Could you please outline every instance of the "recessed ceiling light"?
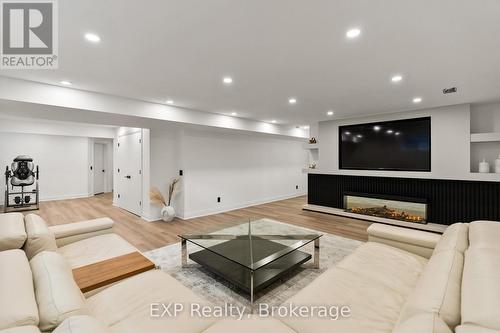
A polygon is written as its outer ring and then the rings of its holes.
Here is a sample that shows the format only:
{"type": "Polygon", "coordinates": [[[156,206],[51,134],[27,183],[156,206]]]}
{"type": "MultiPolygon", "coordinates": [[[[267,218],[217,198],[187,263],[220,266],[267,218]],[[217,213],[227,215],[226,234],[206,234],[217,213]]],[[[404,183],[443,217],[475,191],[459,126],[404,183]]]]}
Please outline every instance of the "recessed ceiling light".
{"type": "Polygon", "coordinates": [[[413,99],[413,103],[418,103],[422,102],[422,98],[420,97],[416,97],[414,98],[413,99]]]}
{"type": "Polygon", "coordinates": [[[329,116],[333,116],[334,115],[334,111],[331,111],[331,110],[327,112],[328,117],[329,116]]]}
{"type": "Polygon", "coordinates": [[[85,39],[91,42],[96,43],[100,42],[101,40],[101,39],[98,35],[91,33],[86,33],[85,35],[85,39]]]}
{"type": "Polygon", "coordinates": [[[361,30],[358,28],[352,28],[354,29],[349,29],[346,33],[346,37],[350,39],[356,38],[361,34],[361,30]]]}
{"type": "Polygon", "coordinates": [[[70,81],[64,80],[59,82],[61,83],[59,84],[67,86],[71,86],[72,84],[70,81]]]}
{"type": "Polygon", "coordinates": [[[289,104],[296,104],[297,102],[296,98],[290,98],[289,100],[289,104]]]}
{"type": "Polygon", "coordinates": [[[236,112],[232,112],[231,114],[232,116],[236,116],[238,114],[236,112]]]}
{"type": "Polygon", "coordinates": [[[401,81],[403,77],[400,75],[394,75],[391,79],[392,82],[397,83],[395,82],[399,82],[401,81]]]}
{"type": "Polygon", "coordinates": [[[390,130],[390,129],[386,131],[386,133],[391,134],[393,133],[393,130],[390,130]]]}
{"type": "Polygon", "coordinates": [[[348,131],[344,132],[344,134],[348,135],[352,134],[348,131]]]}
{"type": "Polygon", "coordinates": [[[169,99],[165,102],[168,104],[171,105],[175,102],[173,100],[169,99]]]}
{"type": "Polygon", "coordinates": [[[223,83],[226,84],[231,84],[233,81],[234,80],[230,77],[224,77],[223,79],[223,83]]]}
{"type": "Polygon", "coordinates": [[[399,132],[396,132],[395,135],[398,136],[402,133],[399,132]]]}
{"type": "Polygon", "coordinates": [[[381,129],[381,127],[377,125],[372,128],[376,131],[380,131],[381,129]]]}
{"type": "Polygon", "coordinates": [[[356,135],[357,138],[361,138],[364,137],[360,134],[356,135]]]}
{"type": "Polygon", "coordinates": [[[270,121],[273,123],[274,123],[278,122],[275,120],[270,121]]]}

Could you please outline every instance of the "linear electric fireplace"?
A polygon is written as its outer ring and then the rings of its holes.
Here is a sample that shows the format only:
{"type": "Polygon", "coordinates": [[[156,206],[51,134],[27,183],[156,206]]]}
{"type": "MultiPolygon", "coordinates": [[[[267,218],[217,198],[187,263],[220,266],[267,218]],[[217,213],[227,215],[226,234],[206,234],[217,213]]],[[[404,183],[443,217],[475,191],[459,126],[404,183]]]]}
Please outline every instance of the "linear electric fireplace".
{"type": "Polygon", "coordinates": [[[423,224],[427,223],[427,204],[425,200],[419,199],[388,196],[382,196],[369,194],[349,193],[344,193],[344,207],[345,211],[358,214],[409,222],[421,223],[423,224]]]}

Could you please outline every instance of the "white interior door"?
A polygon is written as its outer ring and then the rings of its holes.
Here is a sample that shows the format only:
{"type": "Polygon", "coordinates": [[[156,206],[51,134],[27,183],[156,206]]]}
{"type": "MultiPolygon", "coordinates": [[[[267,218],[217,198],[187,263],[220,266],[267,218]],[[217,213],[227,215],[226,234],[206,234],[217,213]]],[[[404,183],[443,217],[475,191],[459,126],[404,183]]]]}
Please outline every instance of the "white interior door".
{"type": "Polygon", "coordinates": [[[142,148],[141,139],[142,137],[140,132],[124,135],[119,137],[119,144],[117,149],[118,171],[117,187],[118,193],[118,205],[122,208],[127,210],[137,215],[141,215],[142,211],[142,148]]]}
{"type": "Polygon", "coordinates": [[[95,143],[94,146],[94,194],[104,193],[105,186],[104,181],[105,183],[105,174],[104,153],[105,153],[103,144],[95,143]]]}

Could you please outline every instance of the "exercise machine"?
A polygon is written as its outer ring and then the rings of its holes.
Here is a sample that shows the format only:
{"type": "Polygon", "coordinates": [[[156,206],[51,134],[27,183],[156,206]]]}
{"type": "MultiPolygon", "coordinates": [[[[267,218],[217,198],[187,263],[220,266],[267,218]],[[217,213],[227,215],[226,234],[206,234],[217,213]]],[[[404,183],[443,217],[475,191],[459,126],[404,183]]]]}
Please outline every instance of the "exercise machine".
{"type": "Polygon", "coordinates": [[[6,167],[5,178],[6,186],[5,193],[4,212],[20,211],[27,210],[35,210],[39,209],[39,188],[38,184],[39,174],[39,167],[34,165],[32,157],[21,155],[16,157],[11,165],[11,170],[9,170],[9,166],[6,167]]]}

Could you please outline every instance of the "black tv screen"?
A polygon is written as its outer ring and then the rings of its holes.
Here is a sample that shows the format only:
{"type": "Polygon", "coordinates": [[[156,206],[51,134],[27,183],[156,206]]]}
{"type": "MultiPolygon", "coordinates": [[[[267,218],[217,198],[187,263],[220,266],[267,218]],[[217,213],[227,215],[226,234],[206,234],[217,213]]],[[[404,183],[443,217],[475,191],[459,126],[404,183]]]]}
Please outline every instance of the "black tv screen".
{"type": "Polygon", "coordinates": [[[339,126],[339,169],[380,170],[411,171],[431,171],[431,121],[430,117],[400,120],[344,126],[339,126]]]}

